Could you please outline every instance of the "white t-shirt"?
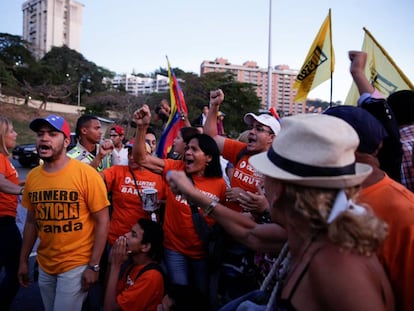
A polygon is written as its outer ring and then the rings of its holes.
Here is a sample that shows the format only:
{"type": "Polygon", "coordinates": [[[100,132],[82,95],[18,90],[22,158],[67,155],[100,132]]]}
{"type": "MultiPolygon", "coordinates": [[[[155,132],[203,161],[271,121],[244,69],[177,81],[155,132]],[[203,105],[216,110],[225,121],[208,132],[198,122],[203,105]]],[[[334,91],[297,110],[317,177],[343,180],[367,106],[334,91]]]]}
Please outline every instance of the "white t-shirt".
{"type": "Polygon", "coordinates": [[[111,165],[128,165],[128,148],[122,147],[119,151],[115,148],[113,149],[112,154],[111,165]]]}

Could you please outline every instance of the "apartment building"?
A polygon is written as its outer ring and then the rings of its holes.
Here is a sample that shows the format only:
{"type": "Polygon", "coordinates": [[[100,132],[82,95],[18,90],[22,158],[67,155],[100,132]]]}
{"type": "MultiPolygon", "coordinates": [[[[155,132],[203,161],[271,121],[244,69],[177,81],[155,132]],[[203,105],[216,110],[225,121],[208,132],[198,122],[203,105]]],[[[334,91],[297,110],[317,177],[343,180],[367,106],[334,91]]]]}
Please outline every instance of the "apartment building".
{"type": "Polygon", "coordinates": [[[29,42],[31,46],[30,49],[36,59],[42,58],[54,46],[59,47],[65,45],[72,49],[76,50],[81,54],[81,44],[82,22],[83,11],[84,5],[74,0],[29,0],[22,3],[23,19],[23,39],[29,42]]]}
{"type": "MultiPolygon", "coordinates": [[[[261,109],[267,109],[268,79],[268,69],[259,67],[255,61],[247,61],[241,65],[230,64],[227,59],[221,58],[217,58],[213,61],[204,60],[200,67],[200,74],[201,76],[209,72],[230,72],[234,74],[237,81],[242,82],[256,84],[256,94],[261,100],[261,109]]],[[[288,65],[277,65],[272,69],[271,102],[270,107],[274,107],[285,115],[304,113],[306,110],[306,103],[294,103],[294,98],[296,94],[296,90],[293,89],[293,85],[299,70],[290,69],[288,65]]]]}
{"type": "Polygon", "coordinates": [[[139,95],[150,94],[154,92],[169,92],[169,81],[168,77],[161,75],[157,74],[155,78],[145,77],[139,77],[134,75],[128,74],[122,74],[120,75],[116,75],[112,80],[112,88],[118,89],[121,88],[125,89],[126,92],[132,95],[138,96],[139,95]]]}

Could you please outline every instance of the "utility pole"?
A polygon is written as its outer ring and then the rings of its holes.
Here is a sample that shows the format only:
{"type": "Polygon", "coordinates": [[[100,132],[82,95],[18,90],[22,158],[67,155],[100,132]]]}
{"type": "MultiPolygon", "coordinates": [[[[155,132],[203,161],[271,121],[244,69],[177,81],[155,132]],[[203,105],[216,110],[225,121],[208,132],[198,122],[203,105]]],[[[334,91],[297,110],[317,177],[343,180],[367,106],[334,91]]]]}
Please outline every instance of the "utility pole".
{"type": "Polygon", "coordinates": [[[79,82],[78,85],[78,90],[77,99],[78,109],[80,109],[80,105],[81,101],[80,96],[80,92],[81,84],[83,80],[83,77],[82,77],[79,82]]]}
{"type": "Polygon", "coordinates": [[[268,48],[268,81],[267,106],[267,110],[269,110],[271,106],[272,96],[272,73],[271,54],[271,27],[272,7],[272,0],[269,0],[269,29],[268,48]]]}

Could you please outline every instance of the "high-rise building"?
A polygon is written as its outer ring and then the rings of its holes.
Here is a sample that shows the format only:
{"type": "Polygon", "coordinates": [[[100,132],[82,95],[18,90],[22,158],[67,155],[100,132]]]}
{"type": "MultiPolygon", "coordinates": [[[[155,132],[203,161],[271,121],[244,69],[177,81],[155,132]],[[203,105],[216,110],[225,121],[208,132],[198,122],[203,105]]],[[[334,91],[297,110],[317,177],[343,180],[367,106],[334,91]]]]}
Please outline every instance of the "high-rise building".
{"type": "MultiPolygon", "coordinates": [[[[230,64],[227,59],[221,58],[217,58],[213,61],[203,61],[201,65],[200,72],[201,76],[209,72],[230,72],[234,74],[237,81],[241,82],[250,83],[256,85],[256,94],[261,100],[261,108],[266,110],[267,106],[268,78],[268,68],[260,68],[255,61],[247,61],[241,65],[230,64]]],[[[274,107],[285,115],[304,113],[306,110],[306,103],[294,103],[294,98],[296,94],[296,90],[292,88],[299,70],[290,69],[288,65],[279,65],[274,67],[272,71],[271,100],[269,107],[274,107]]]]}
{"type": "Polygon", "coordinates": [[[65,45],[72,49],[77,50],[80,54],[81,50],[81,41],[82,23],[83,9],[84,5],[74,0],[29,0],[24,2],[22,6],[23,16],[23,39],[30,43],[30,49],[36,59],[42,58],[54,46],[59,47],[65,45]]]}

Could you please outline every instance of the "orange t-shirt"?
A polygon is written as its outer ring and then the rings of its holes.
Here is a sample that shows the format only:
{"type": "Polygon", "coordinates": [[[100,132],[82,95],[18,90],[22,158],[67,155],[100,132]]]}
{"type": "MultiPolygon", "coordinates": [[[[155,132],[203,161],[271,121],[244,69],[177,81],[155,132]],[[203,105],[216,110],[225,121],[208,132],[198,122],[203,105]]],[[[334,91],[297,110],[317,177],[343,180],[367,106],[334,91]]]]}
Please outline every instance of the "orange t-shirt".
{"type": "Polygon", "coordinates": [[[22,197],[22,205],[34,213],[38,236],[40,240],[37,250],[37,259],[41,268],[49,274],[60,274],[82,265],[86,265],[90,259],[95,239],[95,223],[91,215],[104,209],[109,206],[106,188],[102,178],[94,168],[87,164],[71,158],[67,165],[57,172],[49,173],[39,166],[31,170],[27,176],[24,195],[22,197]]]}
{"type": "MultiPolygon", "coordinates": [[[[18,201],[17,195],[12,194],[8,194],[0,191],[0,217],[9,216],[16,217],[18,201]]],[[[18,173],[13,165],[10,161],[8,157],[1,153],[0,154],[0,174],[4,175],[5,179],[17,185],[19,182],[18,177],[18,173]]]]}
{"type": "MultiPolygon", "coordinates": [[[[230,183],[232,188],[239,187],[245,191],[249,191],[253,193],[257,192],[256,186],[263,184],[264,176],[256,170],[248,162],[248,160],[251,155],[247,154],[243,155],[240,160],[236,163],[239,153],[245,148],[246,144],[232,139],[226,139],[225,142],[222,154],[224,158],[231,162],[234,166],[233,174],[230,178],[230,183]]],[[[238,212],[242,212],[242,210],[237,202],[227,202],[226,206],[238,212]]]]}
{"type": "Polygon", "coordinates": [[[158,199],[163,200],[165,196],[165,192],[164,181],[161,175],[153,173],[145,169],[137,169],[133,171],[137,182],[136,187],[134,184],[135,182],[128,166],[112,166],[102,172],[104,176],[108,192],[112,192],[112,205],[113,209],[111,217],[110,226],[108,237],[108,242],[112,245],[119,236],[123,235],[131,230],[132,226],[136,224],[138,219],[142,218],[151,219],[150,214],[142,209],[142,201],[138,193],[147,188],[154,188],[158,190],[158,199]]]}
{"type": "Polygon", "coordinates": [[[388,236],[379,252],[379,257],[387,272],[395,295],[396,310],[402,310],[407,311],[413,309],[414,301],[414,199],[414,194],[402,185],[396,182],[386,175],[382,180],[372,185],[361,190],[358,201],[369,204],[377,216],[388,224],[388,236]]]}
{"type": "MultiPolygon", "coordinates": [[[[191,209],[187,201],[183,196],[174,194],[168,187],[167,194],[164,224],[164,246],[167,248],[189,257],[199,259],[205,257],[206,253],[203,244],[196,231],[193,222],[191,209]]],[[[200,176],[193,176],[193,180],[196,187],[208,196],[224,203],[226,186],[224,178],[208,178],[200,176]]],[[[179,169],[183,170],[185,165],[183,161],[173,161],[182,163],[178,164],[170,161],[165,161],[164,173],[172,169],[179,169]]],[[[213,218],[206,216],[204,217],[209,225],[215,224],[213,218]]]]}
{"type": "Polygon", "coordinates": [[[164,294],[164,282],[163,275],[158,270],[154,269],[147,270],[137,278],[136,277],[143,267],[145,265],[137,265],[128,273],[124,274],[117,284],[117,295],[116,299],[118,304],[122,310],[147,311],[153,311],[157,310],[157,306],[161,304],[164,294]]]}

